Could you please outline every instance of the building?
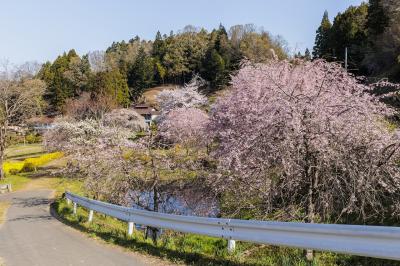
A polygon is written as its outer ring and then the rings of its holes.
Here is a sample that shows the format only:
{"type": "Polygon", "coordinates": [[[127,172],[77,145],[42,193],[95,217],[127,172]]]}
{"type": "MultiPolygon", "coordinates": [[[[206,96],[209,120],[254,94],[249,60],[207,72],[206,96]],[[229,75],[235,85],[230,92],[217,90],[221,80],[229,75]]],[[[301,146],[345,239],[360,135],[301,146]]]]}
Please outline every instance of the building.
{"type": "Polygon", "coordinates": [[[49,130],[54,128],[54,123],[53,125],[54,120],[55,119],[50,117],[44,116],[37,116],[31,118],[26,121],[27,127],[28,127],[30,131],[34,131],[35,133],[42,134],[49,130]]]}
{"type": "Polygon", "coordinates": [[[145,121],[148,125],[151,125],[159,115],[161,113],[149,105],[145,104],[136,104],[138,105],[134,105],[133,108],[137,113],[144,117],[145,121]]]}

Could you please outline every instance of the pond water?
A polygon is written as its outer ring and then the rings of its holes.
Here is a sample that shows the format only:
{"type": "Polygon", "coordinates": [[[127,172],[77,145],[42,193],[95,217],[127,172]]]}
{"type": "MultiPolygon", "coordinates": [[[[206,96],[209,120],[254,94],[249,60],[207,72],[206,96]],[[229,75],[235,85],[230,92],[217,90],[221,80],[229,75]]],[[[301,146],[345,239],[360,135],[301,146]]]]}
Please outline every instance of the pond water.
{"type": "MultiPolygon", "coordinates": [[[[217,202],[215,199],[205,198],[200,195],[196,195],[194,194],[182,196],[176,195],[171,195],[166,193],[162,193],[159,197],[159,212],[171,214],[194,216],[217,217],[219,213],[219,210],[217,202]]],[[[131,191],[128,196],[130,200],[132,207],[137,209],[154,210],[153,197],[153,192],[145,191],[131,191]]]]}
{"type": "MultiPolygon", "coordinates": [[[[215,217],[219,216],[219,209],[218,207],[217,200],[203,197],[197,193],[191,193],[190,196],[183,196],[171,195],[167,193],[162,193],[159,197],[160,200],[159,205],[159,212],[163,213],[172,214],[192,216],[215,217]]],[[[130,191],[127,196],[129,198],[130,204],[133,208],[143,210],[154,210],[153,197],[153,192],[145,191],[130,191]]],[[[134,223],[137,230],[145,230],[146,226],[134,223]]],[[[159,237],[162,233],[162,228],[156,231],[159,237]]]]}

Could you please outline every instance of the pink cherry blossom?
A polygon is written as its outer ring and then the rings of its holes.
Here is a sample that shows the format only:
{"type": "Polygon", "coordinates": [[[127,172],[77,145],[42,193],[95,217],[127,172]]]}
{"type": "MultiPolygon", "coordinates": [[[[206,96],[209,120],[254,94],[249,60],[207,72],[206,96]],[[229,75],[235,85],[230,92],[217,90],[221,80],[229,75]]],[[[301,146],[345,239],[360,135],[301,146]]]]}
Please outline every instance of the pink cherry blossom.
{"type": "Polygon", "coordinates": [[[175,143],[181,143],[185,145],[193,145],[200,144],[205,139],[204,137],[206,133],[205,131],[208,121],[208,115],[203,111],[199,109],[195,108],[177,108],[171,110],[165,117],[162,121],[159,126],[159,134],[165,139],[171,141],[175,143]]]}
{"type": "Polygon", "coordinates": [[[238,215],[243,211],[251,211],[260,218],[271,217],[284,220],[303,219],[309,222],[319,221],[342,222],[375,222],[386,217],[399,218],[400,212],[399,138],[395,131],[391,131],[387,125],[386,117],[394,112],[369,93],[370,88],[361,84],[337,64],[317,60],[312,62],[296,61],[292,63],[285,61],[275,61],[265,64],[253,64],[245,63],[242,69],[232,79],[232,89],[226,96],[219,99],[212,108],[208,133],[216,139],[217,147],[213,155],[218,161],[218,174],[212,175],[210,181],[217,191],[226,195],[235,195],[225,198],[235,207],[230,210],[230,215],[238,215]]]}

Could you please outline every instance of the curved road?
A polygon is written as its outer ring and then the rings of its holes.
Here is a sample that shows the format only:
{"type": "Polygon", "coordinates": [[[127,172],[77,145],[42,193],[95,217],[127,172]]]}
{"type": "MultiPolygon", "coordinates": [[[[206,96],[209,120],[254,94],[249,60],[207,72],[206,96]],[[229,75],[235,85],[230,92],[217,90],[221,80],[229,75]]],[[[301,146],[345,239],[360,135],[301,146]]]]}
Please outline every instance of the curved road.
{"type": "Polygon", "coordinates": [[[49,209],[50,197],[53,191],[47,190],[35,190],[31,191],[24,191],[0,195],[0,201],[6,200],[12,203],[8,210],[6,220],[4,224],[0,226],[0,258],[3,259],[6,266],[17,266],[36,265],[40,266],[85,265],[116,265],[120,266],[129,265],[147,265],[143,259],[106,245],[102,245],[85,237],[80,233],[64,225],[51,216],[49,209]]]}

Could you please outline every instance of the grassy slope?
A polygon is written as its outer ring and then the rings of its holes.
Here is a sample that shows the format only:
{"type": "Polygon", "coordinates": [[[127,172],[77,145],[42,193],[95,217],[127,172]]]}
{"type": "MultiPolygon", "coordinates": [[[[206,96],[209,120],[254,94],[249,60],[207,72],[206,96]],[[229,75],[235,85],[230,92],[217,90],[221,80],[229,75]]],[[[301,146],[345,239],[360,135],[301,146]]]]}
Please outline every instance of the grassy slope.
{"type": "MultiPolygon", "coordinates": [[[[40,144],[29,144],[25,145],[19,144],[21,145],[15,145],[7,148],[6,153],[8,160],[6,161],[22,161],[27,158],[36,157],[44,154],[43,146],[40,144]]],[[[6,175],[5,179],[0,180],[0,184],[11,184],[13,191],[17,191],[25,188],[32,180],[31,176],[37,173],[20,173],[13,175],[6,175]]]]}
{"type": "Polygon", "coordinates": [[[158,102],[156,98],[159,92],[160,92],[166,89],[171,90],[171,89],[175,89],[178,86],[176,85],[167,85],[167,84],[163,86],[159,86],[151,88],[145,90],[142,97],[145,101],[147,103],[152,106],[157,106],[158,104],[158,102]]]}
{"type": "MultiPolygon", "coordinates": [[[[57,196],[61,195],[65,190],[70,190],[76,192],[81,192],[82,182],[74,179],[49,176],[49,170],[65,166],[66,162],[63,158],[59,159],[53,160],[39,167],[36,172],[20,173],[13,175],[7,175],[5,179],[0,180],[0,184],[11,184],[14,192],[23,189],[42,189],[44,188],[55,189],[57,196]]],[[[15,145],[10,147],[6,150],[7,158],[11,161],[22,161],[28,158],[37,157],[42,155],[45,153],[42,144],[28,144],[26,145],[15,145]]]]}
{"type": "Polygon", "coordinates": [[[38,156],[44,153],[43,145],[39,144],[25,144],[27,145],[21,144],[17,144],[19,145],[14,145],[6,149],[6,155],[9,160],[21,160],[30,157],[38,156]]]}

